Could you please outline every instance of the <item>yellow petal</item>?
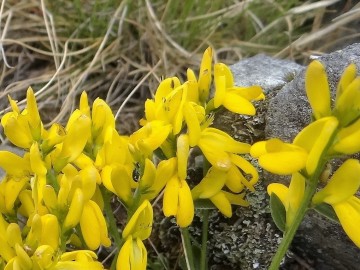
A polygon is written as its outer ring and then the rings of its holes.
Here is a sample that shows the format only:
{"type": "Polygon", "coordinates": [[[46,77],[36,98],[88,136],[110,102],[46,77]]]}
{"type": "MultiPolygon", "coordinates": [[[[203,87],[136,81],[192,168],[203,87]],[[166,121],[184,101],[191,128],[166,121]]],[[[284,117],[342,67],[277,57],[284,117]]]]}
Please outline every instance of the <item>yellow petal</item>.
{"type": "Polygon", "coordinates": [[[37,141],[41,139],[42,129],[42,124],[39,113],[34,93],[31,87],[29,87],[27,91],[27,105],[28,119],[33,139],[37,141]]]}
{"type": "Polygon", "coordinates": [[[254,105],[249,101],[243,97],[239,95],[235,94],[231,92],[227,92],[225,96],[223,102],[223,106],[230,111],[235,113],[247,115],[255,115],[256,111],[254,105]]]}
{"type": "Polygon", "coordinates": [[[221,213],[227,217],[231,217],[232,215],[232,210],[231,205],[229,201],[224,193],[220,191],[219,193],[210,198],[211,202],[219,209],[221,213]]]}
{"type": "Polygon", "coordinates": [[[352,63],[345,69],[341,77],[337,87],[336,98],[336,103],[345,90],[356,77],[357,71],[356,65],[353,63],[352,63]]]}
{"type": "Polygon", "coordinates": [[[83,91],[80,97],[79,108],[80,111],[87,116],[90,117],[90,109],[88,99],[87,93],[84,91],[83,91]]]}
{"type": "Polygon", "coordinates": [[[106,223],[104,215],[101,210],[99,206],[93,201],[91,200],[87,203],[91,206],[96,218],[97,223],[99,224],[99,228],[100,240],[101,245],[108,247],[111,245],[111,241],[108,236],[108,234],[107,223],[106,223]]]}
{"type": "Polygon", "coordinates": [[[192,195],[194,199],[198,199],[199,198],[201,199],[208,198],[212,197],[218,193],[223,187],[227,178],[227,172],[220,170],[215,167],[211,167],[208,171],[206,175],[201,181],[201,182],[192,189],[192,195]]]}
{"type": "Polygon", "coordinates": [[[179,188],[180,184],[179,179],[175,176],[174,175],[167,183],[164,191],[163,206],[163,211],[164,215],[168,217],[171,216],[176,216],[178,209],[178,204],[179,188]]]}
{"type": "Polygon", "coordinates": [[[217,63],[214,67],[215,71],[214,77],[215,85],[214,103],[214,107],[217,108],[221,106],[222,105],[225,98],[226,92],[226,79],[224,75],[216,74],[219,72],[217,72],[220,67],[217,63]]]}
{"type": "Polygon", "coordinates": [[[338,125],[338,120],[334,117],[325,117],[313,122],[302,130],[294,139],[294,144],[300,146],[304,148],[308,151],[308,159],[306,163],[306,169],[308,174],[310,175],[314,172],[317,167],[319,162],[322,155],[338,125]]]}
{"type": "Polygon", "coordinates": [[[132,253],[133,249],[133,240],[131,235],[130,235],[125,242],[121,248],[117,259],[116,269],[127,270],[132,270],[132,268],[130,260],[130,254],[132,253]]]}
{"type": "Polygon", "coordinates": [[[42,156],[40,152],[39,147],[37,142],[34,142],[31,147],[30,150],[30,162],[32,171],[39,175],[46,175],[47,171],[47,169],[43,160],[42,161],[42,156]]]}
{"type": "Polygon", "coordinates": [[[132,216],[124,229],[122,233],[123,238],[128,238],[130,234],[131,236],[135,238],[141,238],[139,239],[144,240],[146,239],[150,236],[152,228],[153,218],[153,210],[151,205],[149,201],[145,200],[138,208],[132,216]]]}
{"type": "Polygon", "coordinates": [[[288,205],[287,204],[286,210],[287,208],[286,215],[286,221],[287,227],[291,225],[294,219],[296,213],[301,203],[301,201],[304,195],[305,187],[305,178],[299,173],[294,173],[292,176],[288,191],[286,200],[288,205]]]}
{"type": "Polygon", "coordinates": [[[146,199],[150,200],[156,197],[164,187],[169,180],[170,179],[176,174],[177,162],[177,158],[169,158],[171,159],[161,161],[158,165],[156,172],[156,175],[155,180],[153,184],[146,194],[145,193],[143,197],[148,198],[146,199]]]}
{"type": "Polygon", "coordinates": [[[360,113],[360,77],[357,77],[349,84],[337,101],[335,105],[334,115],[338,118],[342,126],[346,127],[359,117],[360,113]]]}
{"type": "Polygon", "coordinates": [[[167,78],[160,83],[156,91],[155,96],[155,102],[157,105],[162,103],[164,98],[168,96],[172,91],[181,85],[180,80],[176,77],[170,77],[172,78],[167,78]]]}
{"type": "Polygon", "coordinates": [[[233,87],[228,90],[230,92],[240,96],[244,98],[249,101],[253,100],[257,100],[262,98],[263,96],[262,88],[260,86],[256,85],[252,86],[246,87],[233,87]]]}
{"type": "MultiPolygon", "coordinates": [[[[132,180],[125,167],[121,165],[117,165],[119,166],[114,166],[111,171],[111,187],[114,189],[114,193],[124,202],[128,205],[131,201],[132,197],[131,182],[132,180]]],[[[104,185],[108,180],[103,179],[104,185]]]]}
{"type": "Polygon", "coordinates": [[[273,193],[275,193],[287,210],[288,206],[288,197],[289,189],[285,185],[278,183],[272,183],[268,185],[267,189],[267,193],[270,195],[273,193]]]}
{"type": "Polygon", "coordinates": [[[316,120],[322,117],[328,116],[331,114],[330,101],[330,95],[329,84],[327,79],[327,75],[324,67],[319,61],[315,60],[316,61],[311,62],[308,67],[306,71],[305,78],[305,85],[307,96],[316,120]]]}
{"type": "Polygon", "coordinates": [[[176,220],[178,225],[181,227],[186,227],[190,225],[193,219],[194,215],[194,205],[192,195],[189,187],[186,181],[185,180],[181,180],[179,189],[179,193],[178,204],[179,204],[178,209],[176,216],[176,220]]]}
{"type": "MultiPolygon", "coordinates": [[[[22,238],[20,228],[18,224],[16,223],[11,223],[7,226],[6,230],[6,234],[7,242],[11,247],[15,247],[16,244],[21,245],[22,245],[22,238]]],[[[5,244],[4,242],[3,244],[5,244]]]]}
{"type": "Polygon", "coordinates": [[[360,247],[360,236],[359,232],[360,216],[360,201],[357,197],[353,196],[346,201],[332,205],[335,211],[344,230],[349,237],[355,244],[356,246],[360,247]]]}
{"type": "Polygon", "coordinates": [[[178,175],[182,181],[183,180],[186,179],[187,173],[187,166],[189,154],[189,138],[187,135],[183,134],[178,137],[177,142],[177,149],[178,169],[178,175]]]}
{"type": "Polygon", "coordinates": [[[282,152],[278,152],[266,154],[259,157],[259,165],[268,171],[275,174],[284,175],[293,173],[298,171],[304,168],[306,163],[307,154],[302,151],[286,151],[282,152]]]}
{"type": "Polygon", "coordinates": [[[29,160],[28,160],[8,151],[0,151],[0,167],[4,170],[5,170],[7,174],[19,177],[22,176],[29,174],[30,170],[30,164],[29,160]]]}
{"type": "Polygon", "coordinates": [[[83,213],[85,201],[84,200],[84,196],[82,190],[79,188],[77,188],[74,193],[72,200],[71,200],[69,209],[64,221],[63,226],[63,230],[66,231],[75,227],[80,221],[81,217],[83,213]]]}
{"type": "Polygon", "coordinates": [[[360,151],[360,140],[358,139],[360,135],[360,119],[359,119],[349,126],[342,128],[337,134],[337,138],[336,136],[335,142],[332,148],[336,152],[350,155],[356,153],[360,151]]]}
{"type": "Polygon", "coordinates": [[[237,193],[241,192],[244,188],[244,184],[242,183],[243,177],[246,182],[248,182],[247,181],[236,166],[234,165],[232,165],[229,170],[228,170],[225,184],[232,192],[237,193]]]}
{"type": "Polygon", "coordinates": [[[51,214],[47,214],[41,217],[42,225],[42,231],[41,244],[44,245],[49,245],[53,250],[57,250],[59,246],[60,232],[58,220],[56,216],[51,214]]]}
{"type": "Polygon", "coordinates": [[[144,172],[139,182],[139,185],[141,189],[146,190],[152,186],[155,180],[156,173],[156,169],[154,164],[151,160],[146,158],[145,161],[144,172]]]}
{"type": "Polygon", "coordinates": [[[344,162],[334,174],[331,178],[327,185],[321,190],[313,196],[313,203],[317,204],[323,202],[330,204],[334,204],[339,203],[346,200],[350,197],[354,195],[359,188],[360,184],[360,164],[358,160],[353,159],[349,159],[344,162]]]}
{"type": "Polygon", "coordinates": [[[1,123],[4,128],[4,132],[7,138],[15,145],[21,148],[28,149],[29,149],[33,141],[32,135],[28,124],[24,116],[20,115],[17,117],[11,113],[7,113],[2,117],[1,122],[1,123]]]}
{"type": "Polygon", "coordinates": [[[246,207],[249,206],[249,202],[247,202],[244,198],[246,194],[245,193],[237,194],[229,193],[231,192],[222,191],[223,195],[224,193],[227,199],[228,199],[231,204],[236,205],[242,206],[246,207]]]}
{"type": "Polygon", "coordinates": [[[211,82],[211,76],[212,70],[211,72],[212,58],[213,52],[211,47],[208,47],[204,52],[200,67],[199,78],[198,82],[199,88],[199,98],[201,102],[205,102],[208,99],[211,82]]]}
{"type": "Polygon", "coordinates": [[[243,182],[243,184],[247,186],[250,190],[253,190],[252,186],[256,184],[259,178],[258,172],[254,166],[249,162],[240,156],[238,155],[233,155],[235,154],[231,155],[231,161],[238,167],[246,174],[250,175],[251,177],[249,181],[247,181],[249,184],[243,182]]]}
{"type": "Polygon", "coordinates": [[[192,147],[196,145],[200,137],[201,129],[200,127],[200,123],[198,119],[197,114],[194,107],[192,103],[186,102],[184,105],[183,111],[185,120],[187,125],[189,138],[189,143],[192,147]]]}
{"type": "Polygon", "coordinates": [[[87,246],[90,250],[94,250],[98,248],[99,247],[101,243],[100,232],[101,229],[94,210],[89,200],[84,206],[80,221],[81,232],[85,242],[87,246]]]}

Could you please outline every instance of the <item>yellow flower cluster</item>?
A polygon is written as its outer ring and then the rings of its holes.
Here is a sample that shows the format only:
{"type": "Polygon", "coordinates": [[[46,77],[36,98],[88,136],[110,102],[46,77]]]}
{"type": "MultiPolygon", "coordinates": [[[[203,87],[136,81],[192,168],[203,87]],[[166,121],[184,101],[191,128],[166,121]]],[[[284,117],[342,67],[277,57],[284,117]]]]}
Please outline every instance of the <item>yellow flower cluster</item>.
{"type": "Polygon", "coordinates": [[[164,187],[163,211],[166,216],[175,216],[179,227],[186,227],[192,222],[194,214],[194,200],[201,199],[209,199],[224,215],[229,217],[232,215],[231,204],[245,206],[249,204],[244,200],[244,187],[254,191],[253,185],[258,181],[258,174],[255,168],[239,154],[249,153],[250,145],[237,141],[221,130],[210,127],[212,123],[212,112],[222,105],[232,112],[250,115],[255,115],[255,109],[251,101],[264,97],[261,88],[257,86],[249,87],[236,87],[230,69],[222,63],[215,64],[212,73],[212,49],[208,48],[204,53],[201,64],[198,79],[191,69],[187,69],[187,81],[183,83],[176,77],[166,79],[160,83],[153,99],[147,100],[145,104],[145,118],[140,121],[143,127],[130,136],[131,152],[138,152],[137,161],[147,160],[156,149],[160,149],[166,159],[159,164],[154,182],[147,184],[145,197],[152,199],[164,187]],[[207,173],[198,185],[190,189],[187,180],[187,167],[190,150],[195,147],[199,148],[211,166],[207,173]],[[212,80],[214,76],[214,98],[210,99],[210,92],[212,80]],[[244,177],[243,173],[248,174],[249,178],[244,177]]]}
{"type": "Polygon", "coordinates": [[[12,111],[5,114],[1,119],[4,132],[9,141],[25,151],[22,156],[6,151],[0,151],[0,166],[7,173],[0,183],[0,267],[8,270],[17,269],[104,269],[94,252],[101,246],[108,247],[112,245],[110,234],[119,250],[116,269],[146,269],[147,253],[143,241],[151,235],[153,211],[150,201],[154,199],[164,190],[163,211],[166,216],[175,216],[179,227],[186,227],[192,222],[194,214],[194,199],[208,199],[226,216],[232,216],[231,204],[246,206],[244,188],[254,191],[254,186],[258,179],[258,172],[249,162],[239,155],[249,153],[251,145],[236,141],[226,133],[211,127],[214,112],[220,105],[236,113],[254,115],[255,109],[250,101],[264,97],[260,87],[235,87],[230,69],[224,64],[215,64],[212,75],[212,51],[209,47],[204,53],[198,80],[192,70],[187,71],[188,80],[182,85],[177,77],[166,79],[160,83],[154,98],[145,102],[145,118],[141,120],[141,128],[129,136],[122,136],[115,130],[115,118],[109,106],[101,99],[96,99],[90,108],[86,92],[81,94],[79,107],[71,115],[65,126],[56,123],[46,129],[42,123],[33,91],[30,87],[27,92],[27,106],[21,111],[16,102],[9,97],[12,111]],[[191,189],[187,181],[187,164],[191,149],[198,147],[211,165],[201,182],[191,189]],[[110,194],[116,195],[126,209],[128,215],[127,224],[120,237],[110,206],[110,194]],[[214,77],[214,98],[210,99],[211,78],[214,77]],[[165,157],[160,161],[154,158],[154,153],[165,157]]]}
{"type": "MultiPolygon", "coordinates": [[[[353,63],[347,67],[342,75],[337,87],[336,98],[332,109],[328,79],[323,65],[318,61],[313,61],[307,69],[305,77],[305,85],[307,96],[313,112],[314,121],[304,128],[295,138],[291,144],[283,142],[277,139],[272,139],[254,144],[251,149],[251,155],[258,158],[260,165],[267,170],[276,174],[292,174],[291,182],[289,187],[277,183],[269,184],[268,193],[277,195],[285,207],[286,213],[286,228],[290,227],[294,219],[305,192],[309,186],[317,186],[325,167],[328,161],[335,157],[339,157],[356,153],[360,151],[360,109],[360,77],[356,76],[356,67],[353,63]]],[[[331,205],[346,233],[355,244],[360,247],[360,235],[358,227],[360,223],[360,199],[354,195],[360,187],[360,164],[358,160],[348,158],[332,176],[325,186],[312,197],[312,207],[324,203],[331,205]]]]}

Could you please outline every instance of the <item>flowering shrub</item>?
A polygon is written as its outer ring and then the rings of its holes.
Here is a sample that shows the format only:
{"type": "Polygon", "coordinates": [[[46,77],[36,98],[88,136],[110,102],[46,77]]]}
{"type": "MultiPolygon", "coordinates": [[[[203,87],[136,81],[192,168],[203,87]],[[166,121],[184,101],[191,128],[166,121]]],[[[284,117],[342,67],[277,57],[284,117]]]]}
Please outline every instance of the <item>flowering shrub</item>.
{"type": "MultiPolygon", "coordinates": [[[[269,269],[277,269],[307,210],[314,208],[328,217],[338,220],[351,240],[360,248],[360,235],[357,228],[360,223],[360,199],[355,195],[360,185],[360,162],[351,158],[347,159],[332,176],[326,168],[329,161],[335,157],[345,157],[360,151],[360,77],[356,77],[356,67],[352,64],[344,72],[338,85],[335,102],[332,109],[328,80],[323,65],[317,61],[311,62],[306,73],[306,90],[313,113],[313,121],[298,134],[292,143],[285,143],[278,139],[258,142],[253,145],[236,141],[228,134],[211,126],[218,108],[223,107],[238,114],[255,115],[255,109],[251,101],[265,98],[259,86],[235,87],[232,73],[226,65],[219,63],[212,65],[212,49],[208,48],[203,55],[198,78],[192,70],[187,70],[187,81],[182,84],[178,77],[167,78],[160,83],[153,98],[145,101],[145,117],[140,120],[141,128],[129,136],[120,135],[115,128],[115,118],[109,106],[102,99],[96,99],[90,108],[86,92],[81,94],[79,107],[71,115],[65,127],[57,123],[46,129],[41,121],[33,89],[28,88],[26,108],[21,111],[16,102],[9,97],[12,110],[1,117],[1,124],[9,141],[24,151],[22,156],[6,151],[0,151],[0,165],[7,173],[0,183],[0,267],[7,270],[28,269],[42,270],[79,269],[105,269],[95,253],[100,247],[111,248],[116,253],[110,269],[147,269],[147,251],[143,241],[150,237],[153,220],[153,209],[150,202],[163,195],[163,214],[168,217],[173,216],[181,229],[188,269],[197,269],[187,228],[193,221],[196,200],[205,201],[228,218],[232,216],[232,205],[249,206],[244,197],[246,190],[253,191],[259,177],[256,169],[241,155],[249,154],[258,159],[259,165],[271,172],[282,175],[292,174],[289,187],[275,182],[268,186],[272,215],[277,226],[284,231],[284,237],[269,269]],[[189,185],[188,160],[194,148],[199,149],[203,157],[204,176],[198,184],[189,185]],[[118,228],[110,203],[114,195],[126,209],[127,221],[124,228],[118,228]],[[325,186],[319,190],[321,179],[325,186]],[[209,95],[213,87],[214,96],[209,95]]],[[[203,230],[200,264],[200,269],[206,269],[206,250],[207,230],[206,226],[203,230]]],[[[208,217],[205,212],[203,219],[206,225],[208,217]]]]}
{"type": "MultiPolygon", "coordinates": [[[[236,87],[230,70],[225,64],[215,64],[212,72],[212,49],[208,48],[204,53],[198,79],[192,70],[187,70],[187,81],[183,83],[176,77],[166,79],[161,82],[153,98],[145,102],[145,116],[140,122],[142,127],[129,136],[122,136],[115,130],[115,119],[109,106],[102,99],[96,99],[90,108],[86,92],[82,93],[79,106],[71,115],[65,127],[57,123],[46,129],[41,120],[33,91],[30,87],[27,92],[27,106],[22,111],[13,99],[9,98],[12,111],[5,114],[0,120],[5,134],[11,143],[25,151],[24,155],[20,156],[8,151],[0,151],[0,166],[7,172],[0,184],[0,268],[11,269],[104,269],[103,265],[97,261],[96,251],[101,246],[118,249],[117,259],[112,264],[113,269],[147,269],[147,251],[143,242],[151,233],[153,214],[151,203],[163,190],[163,212],[165,216],[174,216],[179,227],[185,228],[191,224],[194,214],[194,200],[207,199],[227,217],[232,215],[231,205],[247,206],[248,202],[244,198],[246,188],[252,192],[258,179],[257,170],[240,155],[249,153],[250,145],[235,140],[224,132],[211,126],[217,108],[222,106],[236,113],[255,115],[255,108],[250,101],[263,98],[261,87],[236,87]],[[188,183],[187,168],[189,154],[194,147],[200,149],[209,168],[200,182],[191,189],[188,183]],[[126,227],[118,229],[110,204],[111,196],[116,196],[128,213],[126,227]],[[214,98],[209,98],[213,77],[214,83],[214,98]],[[133,178],[134,172],[140,175],[138,179],[133,178]],[[160,159],[153,159],[156,154],[160,159]]],[[[193,267],[193,262],[188,260],[188,265],[193,267]]]]}

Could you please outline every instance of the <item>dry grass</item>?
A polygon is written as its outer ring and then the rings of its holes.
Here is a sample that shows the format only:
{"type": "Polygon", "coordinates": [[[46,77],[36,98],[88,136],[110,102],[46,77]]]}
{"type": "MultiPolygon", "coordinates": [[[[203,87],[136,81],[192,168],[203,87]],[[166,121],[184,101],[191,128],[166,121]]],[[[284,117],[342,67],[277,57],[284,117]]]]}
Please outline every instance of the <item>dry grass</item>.
{"type": "Polygon", "coordinates": [[[2,61],[0,77],[1,90],[0,94],[2,114],[8,109],[6,97],[9,93],[23,104],[25,89],[31,85],[34,89],[46,122],[64,122],[76,105],[77,97],[81,91],[86,90],[92,98],[101,97],[107,100],[118,117],[120,132],[129,133],[136,127],[144,99],[154,92],[159,81],[165,76],[177,75],[182,76],[187,67],[197,68],[203,50],[208,46],[213,46],[216,50],[216,60],[231,63],[260,52],[305,62],[311,54],[325,52],[348,40],[359,39],[359,33],[352,27],[360,22],[360,6],[347,1],[330,0],[324,1],[250,1],[169,1],[151,0],[119,1],[111,0],[73,1],[59,0],[55,1],[35,0],[2,0],[0,12],[0,56],[2,61]]]}

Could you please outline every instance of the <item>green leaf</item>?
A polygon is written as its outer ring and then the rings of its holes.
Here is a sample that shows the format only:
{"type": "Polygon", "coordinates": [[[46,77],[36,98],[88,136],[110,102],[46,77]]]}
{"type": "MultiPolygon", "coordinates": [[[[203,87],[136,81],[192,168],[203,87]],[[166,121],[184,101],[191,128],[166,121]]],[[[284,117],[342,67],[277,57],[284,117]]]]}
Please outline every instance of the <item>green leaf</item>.
{"type": "Polygon", "coordinates": [[[272,217],[276,225],[280,230],[284,232],[285,231],[286,219],[286,211],[284,206],[278,196],[273,192],[270,197],[270,208],[272,217]]]}
{"type": "Polygon", "coordinates": [[[314,208],[317,212],[331,220],[336,221],[334,222],[340,223],[338,218],[334,210],[331,205],[325,203],[321,203],[314,206],[314,208]]]}
{"type": "Polygon", "coordinates": [[[195,210],[196,209],[208,209],[210,210],[217,209],[213,203],[208,199],[198,199],[194,201],[195,210]]]}

